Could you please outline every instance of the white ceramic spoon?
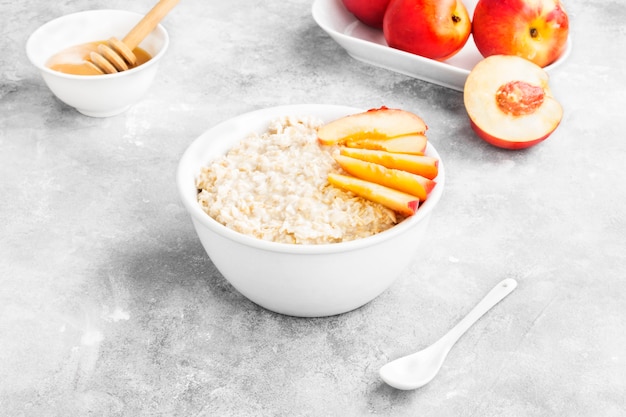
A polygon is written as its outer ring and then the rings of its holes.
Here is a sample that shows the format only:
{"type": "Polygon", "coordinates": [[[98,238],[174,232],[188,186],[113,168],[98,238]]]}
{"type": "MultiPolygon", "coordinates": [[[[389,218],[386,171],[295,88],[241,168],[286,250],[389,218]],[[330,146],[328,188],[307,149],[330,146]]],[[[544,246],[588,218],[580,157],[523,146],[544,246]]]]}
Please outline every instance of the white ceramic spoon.
{"type": "Polygon", "coordinates": [[[517,282],[513,279],[505,279],[492,289],[461,321],[439,340],[430,346],[418,352],[395,360],[383,366],[379,372],[382,379],[391,386],[403,390],[409,390],[418,388],[427,384],[436,376],[448,353],[452,347],[465,332],[480,318],[488,311],[516,288],[517,282]]]}

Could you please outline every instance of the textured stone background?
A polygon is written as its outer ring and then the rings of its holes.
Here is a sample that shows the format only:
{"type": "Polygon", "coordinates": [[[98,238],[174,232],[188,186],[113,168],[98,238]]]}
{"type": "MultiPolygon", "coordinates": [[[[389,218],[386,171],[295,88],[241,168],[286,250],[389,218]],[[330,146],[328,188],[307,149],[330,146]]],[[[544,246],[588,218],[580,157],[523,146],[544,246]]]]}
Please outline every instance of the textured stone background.
{"type": "Polygon", "coordinates": [[[234,0],[226,2],[183,1],[165,21],[172,42],[153,89],[144,100],[120,116],[106,119],[86,118],[54,99],[23,53],[30,32],[53,17],[90,8],[124,8],[145,13],[153,0],[37,2],[0,2],[0,415],[5,416],[469,416],[622,416],[626,414],[625,298],[626,226],[624,79],[626,40],[623,23],[626,14],[620,0],[564,1],[571,19],[574,50],[565,65],[552,74],[553,90],[565,108],[564,122],[549,140],[527,151],[509,152],[490,147],[471,133],[460,93],[354,61],[313,22],[309,0],[266,1],[234,0]],[[444,158],[448,176],[445,193],[419,257],[386,293],[362,308],[342,316],[314,319],[287,318],[261,309],[242,297],[221,277],[203,251],[177,195],[174,178],[177,161],[190,142],[216,123],[250,110],[287,103],[333,103],[367,108],[384,105],[412,110],[428,121],[430,138],[444,158]],[[431,344],[460,319],[494,285],[506,276],[519,280],[519,287],[458,342],[435,381],[412,393],[397,391],[380,382],[378,370],[385,362],[431,344]]]}

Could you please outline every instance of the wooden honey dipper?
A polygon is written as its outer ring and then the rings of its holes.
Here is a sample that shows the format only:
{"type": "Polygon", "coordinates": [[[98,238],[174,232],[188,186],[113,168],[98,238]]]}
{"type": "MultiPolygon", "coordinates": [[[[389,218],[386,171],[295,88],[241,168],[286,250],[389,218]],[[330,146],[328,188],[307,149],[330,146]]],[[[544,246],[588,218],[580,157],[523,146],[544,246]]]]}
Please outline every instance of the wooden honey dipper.
{"type": "Polygon", "coordinates": [[[137,59],[133,51],[149,33],[150,34],[159,23],[172,9],[180,0],[160,0],[129,32],[121,41],[114,37],[109,38],[107,43],[98,45],[97,50],[90,53],[89,57],[90,61],[86,61],[89,66],[100,74],[111,74],[127,70],[135,66],[137,59]]]}

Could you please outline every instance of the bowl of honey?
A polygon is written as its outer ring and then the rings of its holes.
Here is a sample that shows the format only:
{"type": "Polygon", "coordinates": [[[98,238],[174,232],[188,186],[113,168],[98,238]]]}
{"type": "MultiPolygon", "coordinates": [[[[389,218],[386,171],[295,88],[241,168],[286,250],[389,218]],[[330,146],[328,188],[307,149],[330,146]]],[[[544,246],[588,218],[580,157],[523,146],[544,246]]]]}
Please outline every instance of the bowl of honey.
{"type": "Polygon", "coordinates": [[[169,46],[169,37],[164,27],[160,24],[132,50],[137,60],[125,70],[114,73],[102,73],[94,69],[89,59],[90,53],[111,38],[121,39],[143,18],[143,14],[122,10],[93,10],[79,12],[59,17],[46,23],[33,32],[26,43],[26,52],[30,61],[39,71],[48,87],[59,100],[85,115],[93,117],[108,117],[120,114],[142,99],[154,81],[160,61],[169,46]]]}

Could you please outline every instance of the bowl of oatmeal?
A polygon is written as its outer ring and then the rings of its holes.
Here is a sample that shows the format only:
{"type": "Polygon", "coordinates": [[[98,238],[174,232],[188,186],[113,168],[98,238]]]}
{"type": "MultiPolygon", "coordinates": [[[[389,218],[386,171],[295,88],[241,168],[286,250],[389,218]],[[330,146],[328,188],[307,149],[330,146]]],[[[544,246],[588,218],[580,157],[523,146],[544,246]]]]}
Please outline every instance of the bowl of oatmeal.
{"type": "Polygon", "coordinates": [[[254,303],[274,312],[298,317],[317,317],[341,314],[363,306],[386,290],[415,258],[421,241],[426,235],[430,217],[443,192],[445,171],[437,150],[429,143],[426,153],[440,160],[436,186],[414,215],[405,218],[382,206],[341,190],[328,184],[327,175],[340,169],[331,156],[332,150],[318,144],[316,131],[322,124],[364,110],[345,106],[311,104],[272,107],[244,114],[216,125],[191,143],[181,158],[177,170],[177,184],[181,200],[189,215],[202,245],[218,270],[235,289],[254,303]]]}

